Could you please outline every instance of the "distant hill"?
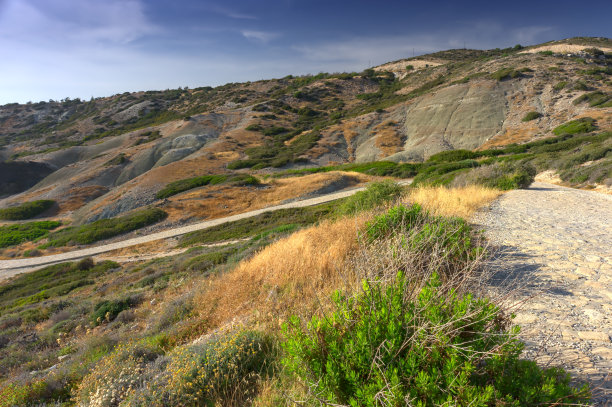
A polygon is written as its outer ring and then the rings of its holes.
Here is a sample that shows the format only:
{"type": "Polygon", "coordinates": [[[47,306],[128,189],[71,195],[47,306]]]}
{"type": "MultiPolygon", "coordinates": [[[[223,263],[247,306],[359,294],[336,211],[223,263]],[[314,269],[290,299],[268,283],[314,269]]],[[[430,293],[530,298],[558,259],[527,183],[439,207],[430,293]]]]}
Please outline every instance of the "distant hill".
{"type": "Polygon", "coordinates": [[[0,206],[33,199],[53,199],[59,202],[59,211],[80,222],[109,217],[156,202],[155,193],[172,181],[201,175],[243,172],[268,172],[287,168],[385,160],[417,163],[445,150],[490,148],[552,136],[552,129],[570,120],[587,116],[596,120],[599,130],[612,128],[612,40],[605,38],[574,38],[527,47],[487,50],[455,49],[391,62],[360,73],[321,74],[197,88],[127,93],[87,101],[67,100],[0,106],[0,157],[28,168],[45,168],[43,172],[11,185],[11,196],[0,201],[0,206]]]}

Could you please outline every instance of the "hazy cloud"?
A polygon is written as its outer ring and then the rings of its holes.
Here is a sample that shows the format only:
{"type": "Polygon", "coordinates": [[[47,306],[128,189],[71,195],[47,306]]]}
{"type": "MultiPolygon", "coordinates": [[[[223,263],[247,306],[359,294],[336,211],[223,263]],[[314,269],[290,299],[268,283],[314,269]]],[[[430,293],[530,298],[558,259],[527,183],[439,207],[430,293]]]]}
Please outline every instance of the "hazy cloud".
{"type": "Polygon", "coordinates": [[[249,30],[242,30],[241,33],[246,39],[254,41],[263,43],[267,43],[274,39],[278,38],[280,35],[277,33],[249,30]]]}

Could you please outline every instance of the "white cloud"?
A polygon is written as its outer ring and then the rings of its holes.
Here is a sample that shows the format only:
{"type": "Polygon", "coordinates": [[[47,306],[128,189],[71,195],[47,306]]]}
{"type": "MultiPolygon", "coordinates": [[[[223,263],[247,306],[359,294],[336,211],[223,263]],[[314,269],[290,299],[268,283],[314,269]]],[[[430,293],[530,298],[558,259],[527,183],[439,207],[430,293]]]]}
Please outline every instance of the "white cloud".
{"type": "Polygon", "coordinates": [[[128,43],[142,37],[160,31],[147,19],[143,4],[140,0],[106,0],[102,1],[92,0],[8,0],[3,7],[0,16],[0,38],[35,44],[46,44],[52,42],[60,42],[62,46],[89,42],[128,43]]]}
{"type": "Polygon", "coordinates": [[[262,43],[267,43],[281,36],[277,33],[249,30],[242,30],[241,33],[246,39],[262,43]]]}

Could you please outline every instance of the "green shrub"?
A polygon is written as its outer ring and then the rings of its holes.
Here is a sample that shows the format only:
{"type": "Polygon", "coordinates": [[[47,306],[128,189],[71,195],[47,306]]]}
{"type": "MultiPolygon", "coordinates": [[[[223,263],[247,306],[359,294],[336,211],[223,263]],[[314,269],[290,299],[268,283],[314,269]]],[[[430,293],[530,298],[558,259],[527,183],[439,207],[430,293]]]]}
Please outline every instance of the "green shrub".
{"type": "Polygon", "coordinates": [[[413,181],[413,186],[424,185],[449,185],[455,177],[460,173],[479,166],[480,165],[477,161],[469,159],[455,162],[430,163],[432,164],[423,166],[413,181]]]}
{"type": "Polygon", "coordinates": [[[430,162],[452,162],[478,158],[479,157],[479,153],[468,150],[462,149],[455,150],[450,150],[437,153],[429,157],[427,161],[430,162]]]}
{"type": "Polygon", "coordinates": [[[240,174],[236,175],[210,175],[202,176],[175,181],[168,184],[162,189],[156,193],[156,199],[164,199],[182,192],[199,187],[207,185],[212,185],[228,183],[236,185],[257,185],[260,181],[256,178],[247,174],[240,174]]]}
{"type": "Polygon", "coordinates": [[[362,406],[390,405],[461,405],[486,406],[494,405],[533,406],[542,404],[587,402],[589,398],[588,386],[578,391],[569,385],[569,375],[561,369],[541,369],[532,361],[518,360],[523,347],[516,337],[517,329],[509,329],[500,309],[485,299],[478,299],[469,294],[461,295],[442,286],[435,274],[426,286],[411,295],[412,282],[400,272],[392,284],[363,282],[363,291],[353,298],[336,293],[333,298],[336,310],[330,315],[314,316],[305,327],[298,317],[292,317],[284,327],[284,365],[305,383],[313,399],[323,404],[362,406]]]}
{"type": "Polygon", "coordinates": [[[555,91],[559,91],[563,89],[567,86],[568,82],[566,81],[561,81],[559,82],[553,86],[553,88],[555,91]]]}
{"type": "Polygon", "coordinates": [[[392,181],[383,181],[370,184],[364,191],[360,191],[346,199],[342,204],[338,206],[337,213],[341,215],[353,214],[360,211],[373,209],[377,207],[391,202],[401,197],[403,190],[402,186],[392,181]]]}
{"type": "Polygon", "coordinates": [[[259,380],[271,372],[274,355],[272,340],[255,331],[237,331],[217,336],[203,343],[187,345],[174,349],[168,356],[167,366],[159,372],[145,372],[145,375],[152,376],[152,380],[138,388],[127,398],[126,406],[136,406],[147,405],[151,406],[186,405],[202,406],[225,405],[237,406],[246,404],[256,393],[259,380]]]}
{"type": "Polygon", "coordinates": [[[580,96],[573,101],[573,104],[577,105],[586,102],[588,102],[590,106],[595,107],[608,107],[606,103],[612,99],[612,95],[604,93],[600,91],[594,91],[596,92],[587,93],[580,96]]]}
{"type": "Polygon", "coordinates": [[[513,161],[507,161],[503,162],[498,162],[488,165],[484,165],[469,172],[458,175],[450,185],[457,186],[461,186],[475,184],[503,190],[526,188],[533,182],[536,172],[535,168],[531,165],[525,163],[513,161]]]}
{"type": "Polygon", "coordinates": [[[552,132],[556,135],[569,134],[574,134],[587,133],[596,130],[596,121],[589,117],[586,117],[570,121],[563,124],[555,128],[552,132]]]}
{"type": "Polygon", "coordinates": [[[536,111],[530,111],[523,117],[522,121],[525,122],[531,121],[539,118],[543,115],[542,114],[536,111]]]}
{"type": "Polygon", "coordinates": [[[128,298],[109,300],[104,300],[99,302],[95,305],[94,310],[90,317],[91,321],[96,325],[99,325],[104,322],[109,322],[115,319],[119,313],[138,305],[140,299],[137,297],[128,297],[128,298]]]}
{"type": "Polygon", "coordinates": [[[491,74],[491,78],[494,79],[498,81],[502,81],[508,79],[513,79],[521,76],[521,72],[516,70],[513,68],[503,68],[491,74]]]}
{"type": "Polygon", "coordinates": [[[18,206],[0,209],[0,219],[5,220],[23,220],[30,219],[42,213],[52,207],[56,203],[52,200],[39,200],[35,201],[27,202],[18,206]]]}
{"type": "Polygon", "coordinates": [[[17,224],[0,226],[0,248],[2,248],[17,245],[23,242],[35,240],[48,235],[49,231],[60,226],[62,222],[54,221],[40,221],[38,222],[30,222],[22,224],[17,224]]]}
{"type": "Polygon", "coordinates": [[[49,241],[41,246],[41,248],[52,247],[57,247],[74,244],[90,244],[100,240],[106,239],[150,225],[166,218],[166,212],[158,208],[145,208],[120,217],[100,220],[91,223],[76,227],[69,227],[56,232],[51,233],[48,237],[49,241]]]}

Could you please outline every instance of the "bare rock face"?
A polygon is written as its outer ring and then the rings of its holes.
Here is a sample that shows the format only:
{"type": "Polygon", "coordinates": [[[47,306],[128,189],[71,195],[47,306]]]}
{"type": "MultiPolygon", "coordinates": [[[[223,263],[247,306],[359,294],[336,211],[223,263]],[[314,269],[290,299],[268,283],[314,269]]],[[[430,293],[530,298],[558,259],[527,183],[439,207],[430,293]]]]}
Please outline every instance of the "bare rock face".
{"type": "Polygon", "coordinates": [[[415,159],[426,159],[430,156],[441,151],[452,149],[473,149],[478,147],[501,131],[506,116],[508,112],[508,106],[505,95],[512,85],[505,82],[479,81],[473,83],[454,85],[422,98],[406,108],[404,130],[406,137],[403,151],[390,156],[390,160],[403,161],[415,159]]]}

